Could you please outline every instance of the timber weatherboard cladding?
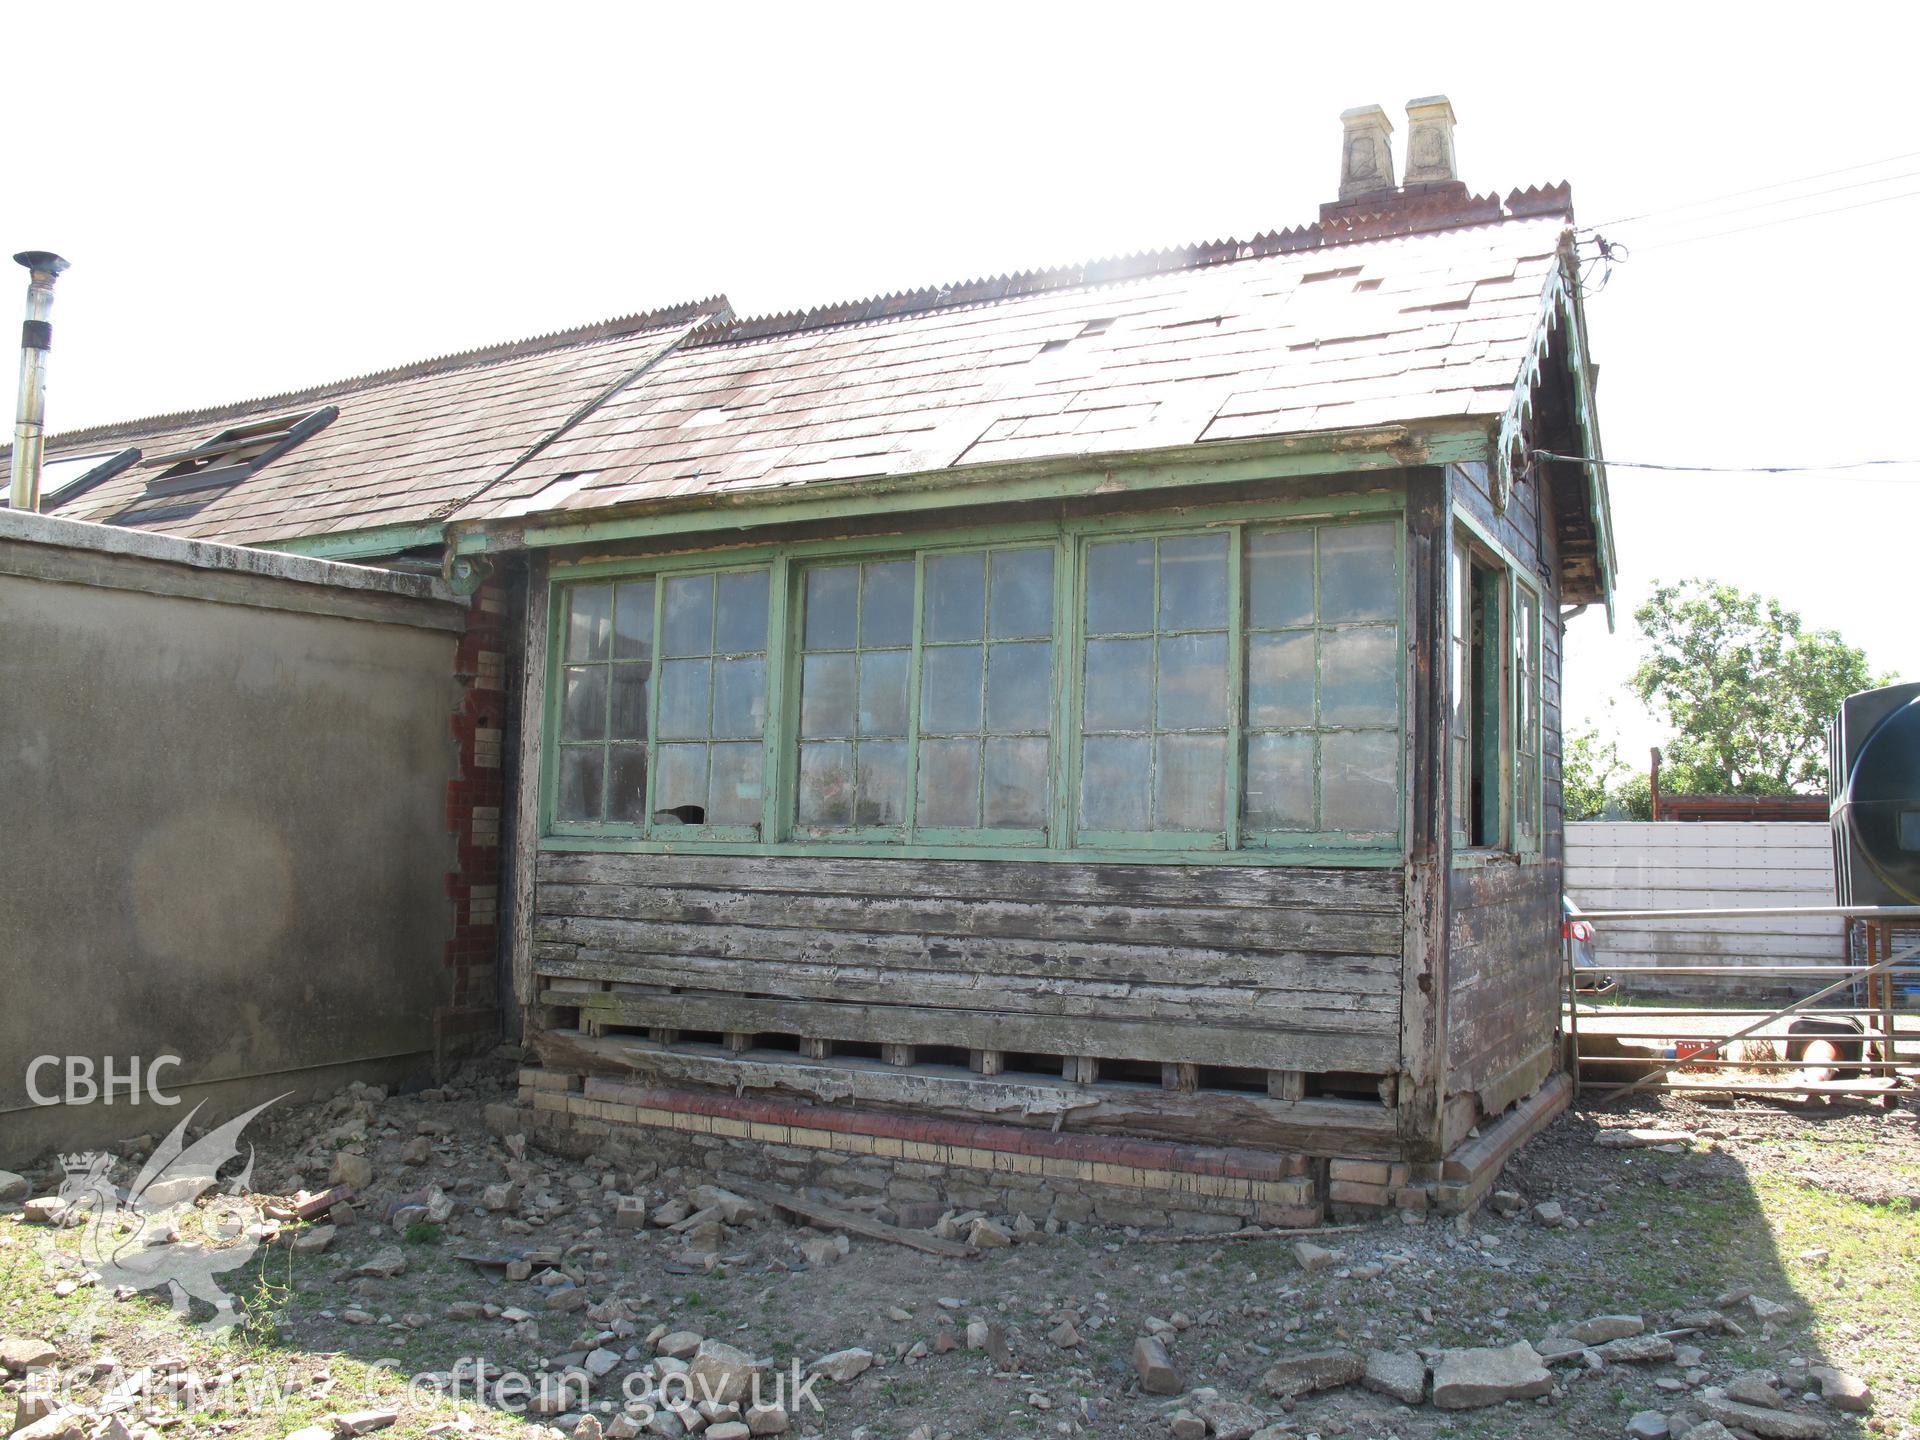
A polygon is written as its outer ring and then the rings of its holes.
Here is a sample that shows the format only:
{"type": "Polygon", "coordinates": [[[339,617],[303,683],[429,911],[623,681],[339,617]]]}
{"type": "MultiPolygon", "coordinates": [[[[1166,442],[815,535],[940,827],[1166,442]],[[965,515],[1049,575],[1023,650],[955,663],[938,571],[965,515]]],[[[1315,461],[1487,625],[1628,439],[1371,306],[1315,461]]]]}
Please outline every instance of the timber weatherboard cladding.
{"type": "Polygon", "coordinates": [[[1531,479],[1515,484],[1503,507],[1495,505],[1485,465],[1456,465],[1449,469],[1454,507],[1523,570],[1540,596],[1541,744],[1541,829],[1537,849],[1524,855],[1458,856],[1447,877],[1445,1038],[1448,1094],[1474,1093],[1496,1110],[1518,1095],[1504,1093],[1534,1077],[1557,1030],[1561,984],[1560,905],[1563,835],[1559,763],[1562,725],[1560,687],[1564,626],[1559,607],[1557,536],[1550,495],[1531,479]]]}
{"type": "Polygon", "coordinates": [[[546,853],[539,858],[532,969],[540,976],[620,985],[605,998],[557,992],[543,997],[622,1025],[765,1031],[1170,1062],[1383,1073],[1398,1067],[1401,882],[1398,870],[1285,867],[1229,869],[1142,865],[546,853]],[[707,1001],[740,996],[737,1025],[707,1001]],[[682,995],[638,993],[632,986],[681,987],[682,995]]]}

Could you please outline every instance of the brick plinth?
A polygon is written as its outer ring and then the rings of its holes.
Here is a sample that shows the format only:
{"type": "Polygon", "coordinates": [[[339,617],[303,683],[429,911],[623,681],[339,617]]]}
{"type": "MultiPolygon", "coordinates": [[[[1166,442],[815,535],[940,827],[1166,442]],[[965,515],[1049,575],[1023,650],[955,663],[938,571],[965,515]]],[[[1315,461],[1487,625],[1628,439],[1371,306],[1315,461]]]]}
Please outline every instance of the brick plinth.
{"type": "Polygon", "coordinates": [[[1068,1134],[791,1100],[649,1086],[530,1068],[521,1072],[520,1104],[492,1107],[488,1123],[498,1134],[520,1131],[551,1150],[581,1154],[628,1150],[636,1160],[696,1164],[796,1185],[818,1185],[843,1192],[881,1191],[902,1221],[925,1223],[945,1209],[977,1209],[1069,1224],[1082,1221],[1206,1231],[1250,1225],[1314,1225],[1322,1218],[1323,1164],[1305,1156],[1120,1137],[1068,1134]]]}

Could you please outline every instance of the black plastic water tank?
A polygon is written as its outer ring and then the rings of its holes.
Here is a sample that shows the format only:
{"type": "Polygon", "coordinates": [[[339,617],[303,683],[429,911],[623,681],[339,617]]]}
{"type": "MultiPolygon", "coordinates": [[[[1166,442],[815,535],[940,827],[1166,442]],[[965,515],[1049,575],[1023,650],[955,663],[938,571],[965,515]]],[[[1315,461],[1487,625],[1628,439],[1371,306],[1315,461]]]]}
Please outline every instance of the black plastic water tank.
{"type": "Polygon", "coordinates": [[[1847,698],[1835,727],[1832,754],[1834,781],[1832,813],[1843,903],[1920,904],[1920,684],[1907,684],[1859,693],[1847,698]],[[1872,886],[1863,870],[1880,883],[1872,886]]]}

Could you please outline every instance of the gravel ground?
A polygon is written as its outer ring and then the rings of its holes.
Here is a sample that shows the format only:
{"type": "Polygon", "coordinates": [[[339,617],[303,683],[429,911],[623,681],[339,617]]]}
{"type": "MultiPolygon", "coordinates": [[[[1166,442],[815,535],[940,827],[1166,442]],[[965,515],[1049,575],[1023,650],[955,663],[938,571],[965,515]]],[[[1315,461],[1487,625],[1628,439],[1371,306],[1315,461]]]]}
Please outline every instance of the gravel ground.
{"type": "MultiPolygon", "coordinates": [[[[821,1410],[793,1403],[788,1433],[890,1440],[1034,1435],[1170,1436],[1178,1413],[1205,1411],[1209,1390],[1261,1413],[1215,1409],[1215,1433],[1344,1436],[1621,1436],[1642,1411],[1686,1420],[1706,1389],[1770,1371],[1810,1433],[1920,1435],[1920,1113],[1654,1099],[1565,1116],[1517,1155],[1500,1183],[1508,1213],[1406,1226],[1398,1216],[1318,1237],[1335,1259],[1310,1272],[1283,1239],[1171,1243],[1098,1227],[1015,1239],[972,1260],[942,1259],[856,1236],[844,1256],[820,1233],[769,1216],[691,1234],[615,1226],[615,1197],[638,1193],[653,1210],[712,1177],[599,1169],[508,1147],[484,1132],[480,1108],[503,1093],[503,1074],[472,1074],[447,1090],[386,1100],[360,1092],[256,1122],[254,1189],[282,1195],[325,1186],[338,1149],[367,1158],[373,1177],[324,1251],[275,1243],[223,1280],[248,1323],[210,1336],[196,1326],[213,1312],[198,1303],[183,1322],[159,1291],[118,1299],[89,1280],[80,1236],[0,1215],[0,1337],[44,1339],[86,1408],[148,1367],[157,1373],[114,1417],[128,1431],[275,1437],[356,1409],[395,1412],[388,1435],[524,1433],[534,1424],[576,1429],[576,1414],[517,1417],[472,1401],[472,1360],[538,1377],[593,1360],[598,1422],[613,1428],[624,1381],[643,1394],[657,1334],[687,1332],[731,1345],[788,1376],[837,1351],[872,1352],[862,1374],[814,1384],[821,1410]],[[1356,1385],[1284,1401],[1261,1384],[1269,1366],[1308,1349],[1423,1351],[1541,1341],[1595,1315],[1637,1314],[1653,1332],[1706,1308],[1743,1331],[1677,1337],[1683,1362],[1556,1365],[1549,1394],[1464,1412],[1405,1405],[1356,1385]],[[1872,1413],[1852,1416],[1807,1395],[1820,1365],[1853,1372],[1872,1385],[1872,1413]],[[1184,1393],[1143,1394],[1132,1356],[1137,1338],[1157,1327],[1184,1393]],[[1596,1147],[1595,1127],[1629,1125],[1677,1129],[1696,1137],[1669,1150],[1596,1147]],[[430,1202],[435,1187],[453,1203],[450,1220],[385,1216],[400,1201],[430,1202]],[[476,1212],[484,1188],[515,1179],[518,1214],[476,1212]],[[466,1404],[400,1381],[415,1374],[464,1379],[466,1404]],[[405,1272],[378,1279],[351,1273],[388,1251],[404,1258],[405,1272]],[[462,1259],[530,1255],[529,1276],[462,1259]],[[278,1407],[261,1403],[269,1379],[293,1391],[278,1407]],[[1540,1223],[1539,1203],[1560,1206],[1562,1224],[1540,1223]],[[1714,1306],[1742,1288],[1759,1299],[1714,1306]]],[[[74,1433],[93,1435],[114,1423],[81,1412],[74,1433]]]]}

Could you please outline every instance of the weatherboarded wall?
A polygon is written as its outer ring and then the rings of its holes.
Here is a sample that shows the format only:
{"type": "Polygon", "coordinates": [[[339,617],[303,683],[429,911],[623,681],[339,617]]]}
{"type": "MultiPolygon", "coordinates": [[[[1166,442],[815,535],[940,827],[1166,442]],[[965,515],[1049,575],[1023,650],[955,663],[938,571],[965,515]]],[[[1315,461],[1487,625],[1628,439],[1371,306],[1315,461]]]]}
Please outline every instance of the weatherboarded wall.
{"type": "MultiPolygon", "coordinates": [[[[1566,891],[1583,910],[1747,908],[1835,904],[1830,828],[1817,823],[1671,822],[1580,822],[1567,825],[1566,891]]],[[[1839,965],[1846,959],[1844,921],[1812,918],[1725,922],[1606,922],[1597,924],[1596,959],[1625,975],[1628,994],[1740,998],[1808,993],[1820,985],[1818,979],[1753,976],[1630,976],[1635,965],[1839,965]]]]}
{"type": "Polygon", "coordinates": [[[449,1001],[447,946],[455,920],[446,885],[456,859],[445,812],[457,754],[449,722],[458,701],[453,656],[466,611],[425,579],[0,510],[0,756],[0,828],[8,881],[0,890],[0,1163],[19,1163],[49,1147],[76,1149],[171,1125],[200,1100],[222,1116],[281,1092],[335,1087],[354,1076],[391,1080],[429,1068],[435,1010],[449,1001]],[[137,1108],[124,1087],[112,1102],[38,1104],[34,1095],[65,1094],[69,1056],[95,1074],[164,1056],[180,1058],[157,1078],[183,1105],[137,1108]]]}

